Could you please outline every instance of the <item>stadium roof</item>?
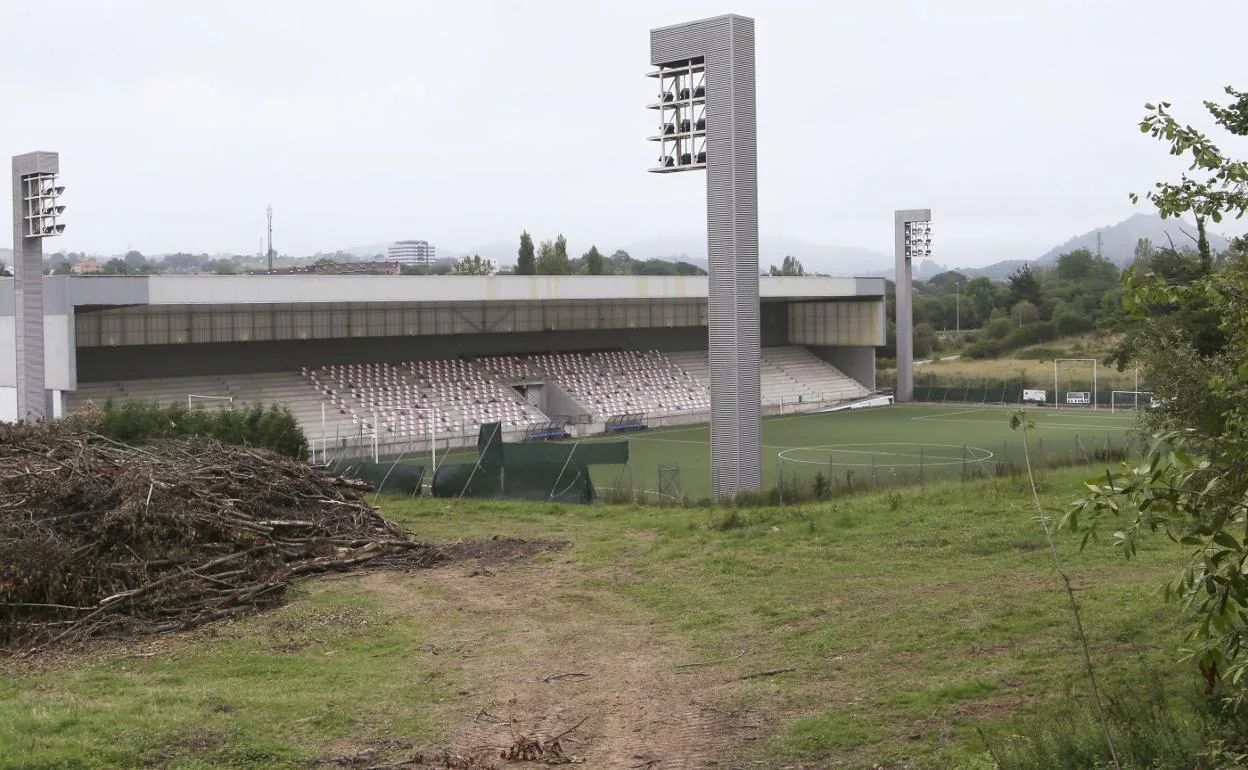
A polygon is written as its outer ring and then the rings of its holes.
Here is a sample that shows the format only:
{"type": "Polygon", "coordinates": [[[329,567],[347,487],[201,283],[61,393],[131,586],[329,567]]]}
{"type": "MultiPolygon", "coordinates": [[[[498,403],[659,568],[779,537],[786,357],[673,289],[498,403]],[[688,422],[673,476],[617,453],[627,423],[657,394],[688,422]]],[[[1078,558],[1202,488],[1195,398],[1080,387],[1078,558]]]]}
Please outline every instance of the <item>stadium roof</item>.
{"type": "MultiPolygon", "coordinates": [[[[65,312],[69,307],[101,307],[135,305],[184,305],[207,304],[236,305],[284,303],[451,302],[535,302],[687,299],[706,298],[708,291],[708,276],[469,276],[283,275],[275,276],[62,276],[46,278],[45,313],[65,312]]],[[[884,297],[885,281],[881,278],[794,277],[761,277],[760,292],[762,301],[814,299],[878,299],[884,297]]],[[[14,315],[14,289],[12,279],[0,279],[0,315],[14,315]]]]}

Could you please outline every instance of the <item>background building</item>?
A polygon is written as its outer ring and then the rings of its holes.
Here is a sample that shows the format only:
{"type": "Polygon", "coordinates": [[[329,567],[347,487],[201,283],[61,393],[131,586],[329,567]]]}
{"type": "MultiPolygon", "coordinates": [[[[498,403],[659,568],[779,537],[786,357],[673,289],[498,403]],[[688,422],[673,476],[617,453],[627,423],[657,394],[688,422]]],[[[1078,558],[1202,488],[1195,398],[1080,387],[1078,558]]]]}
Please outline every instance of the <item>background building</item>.
{"type": "Polygon", "coordinates": [[[436,248],[424,240],[400,240],[391,245],[388,250],[388,259],[404,264],[411,264],[428,265],[434,262],[436,248]]]}

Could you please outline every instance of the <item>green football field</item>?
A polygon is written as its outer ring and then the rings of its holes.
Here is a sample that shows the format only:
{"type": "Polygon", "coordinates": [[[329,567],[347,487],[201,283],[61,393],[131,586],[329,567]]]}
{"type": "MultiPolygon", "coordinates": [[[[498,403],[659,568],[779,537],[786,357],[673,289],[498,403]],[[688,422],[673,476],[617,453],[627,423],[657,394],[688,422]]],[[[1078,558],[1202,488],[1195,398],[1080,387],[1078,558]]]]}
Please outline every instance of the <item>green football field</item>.
{"type": "MultiPolygon", "coordinates": [[[[991,475],[1005,467],[1023,468],[1022,430],[1010,430],[1011,407],[921,404],[765,418],[763,426],[765,488],[780,482],[790,490],[810,485],[821,472],[835,487],[904,484],[955,477],[991,475]]],[[[636,490],[697,500],[710,495],[709,426],[701,425],[588,438],[582,442],[629,440],[630,466],[593,466],[593,480],[601,495],[610,495],[613,490],[636,490]]],[[[1111,414],[1108,410],[1033,408],[1026,413],[1034,426],[1030,441],[1033,463],[1072,463],[1105,464],[1106,449],[1140,448],[1136,416],[1130,412],[1111,414]]],[[[457,453],[438,460],[471,461],[474,456],[457,453]]]]}

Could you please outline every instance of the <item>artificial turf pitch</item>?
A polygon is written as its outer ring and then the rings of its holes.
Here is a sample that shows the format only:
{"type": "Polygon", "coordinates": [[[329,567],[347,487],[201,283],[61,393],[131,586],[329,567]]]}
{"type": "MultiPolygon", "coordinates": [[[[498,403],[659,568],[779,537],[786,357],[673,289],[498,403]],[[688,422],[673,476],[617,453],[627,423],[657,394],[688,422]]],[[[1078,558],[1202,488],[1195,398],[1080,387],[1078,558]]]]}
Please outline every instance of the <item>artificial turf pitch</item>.
{"type": "MultiPolygon", "coordinates": [[[[791,489],[810,484],[819,472],[838,487],[907,484],[953,478],[991,475],[1002,467],[1024,468],[1023,432],[1009,427],[1017,407],[920,404],[770,417],[763,421],[763,468],[765,489],[781,481],[791,489]]],[[[620,489],[670,492],[675,477],[681,497],[696,500],[710,495],[709,425],[704,424],[595,437],[583,442],[629,440],[630,466],[593,466],[593,479],[601,494],[620,489]],[[680,469],[661,483],[659,467],[680,469]]],[[[1033,464],[1104,464],[1102,449],[1131,446],[1134,452],[1141,451],[1136,416],[1131,412],[1071,408],[1031,407],[1025,414],[1033,427],[1028,441],[1033,464]]],[[[444,459],[470,462],[474,457],[457,453],[444,459]]]]}

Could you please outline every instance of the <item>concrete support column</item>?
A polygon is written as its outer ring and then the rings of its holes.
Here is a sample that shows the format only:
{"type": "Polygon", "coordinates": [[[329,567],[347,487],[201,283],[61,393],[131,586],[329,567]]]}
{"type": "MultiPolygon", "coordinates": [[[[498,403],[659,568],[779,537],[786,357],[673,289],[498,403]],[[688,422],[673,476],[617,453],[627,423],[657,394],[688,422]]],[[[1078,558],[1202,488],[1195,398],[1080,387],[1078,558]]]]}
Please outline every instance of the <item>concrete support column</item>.
{"type": "MultiPolygon", "coordinates": [[[[708,300],[708,343],[710,370],[712,494],[717,499],[730,498],[738,493],[762,488],[761,401],[761,351],[760,328],[754,37],[754,20],[736,15],[727,15],[651,30],[651,63],[661,68],[686,66],[699,60],[705,64],[706,150],[709,285],[708,300]]],[[[699,98],[693,95],[688,104],[695,105],[699,98]]]]}
{"type": "Polygon", "coordinates": [[[45,378],[42,234],[31,235],[28,230],[26,178],[38,174],[56,174],[59,170],[59,159],[56,153],[36,152],[12,157],[14,282],[15,288],[15,331],[17,419],[22,420],[37,420],[49,417],[45,378]]]}
{"type": "Polygon", "coordinates": [[[930,208],[929,209],[897,210],[895,214],[895,299],[896,363],[897,379],[894,400],[900,403],[913,401],[913,360],[912,251],[906,240],[906,224],[916,222],[930,222],[931,214],[930,208]]]}

